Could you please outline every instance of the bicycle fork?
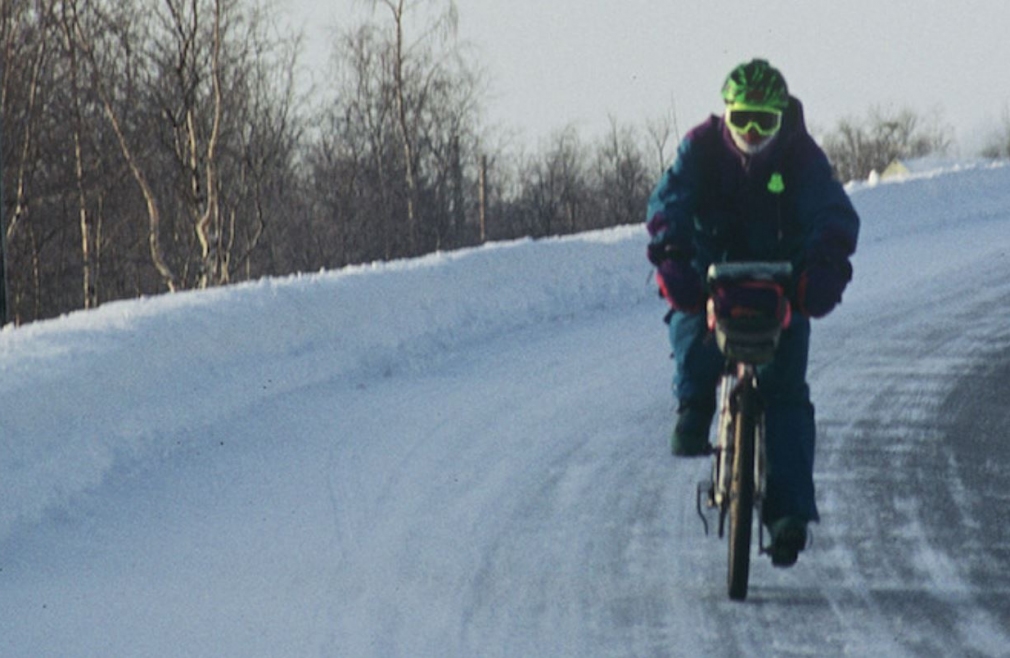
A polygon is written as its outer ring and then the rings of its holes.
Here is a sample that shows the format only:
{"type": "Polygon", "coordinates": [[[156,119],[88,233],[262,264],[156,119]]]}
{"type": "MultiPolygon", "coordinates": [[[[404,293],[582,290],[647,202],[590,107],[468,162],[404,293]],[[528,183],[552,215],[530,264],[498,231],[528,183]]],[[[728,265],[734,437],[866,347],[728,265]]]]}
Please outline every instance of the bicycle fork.
{"type": "MultiPolygon", "coordinates": [[[[702,503],[703,498],[708,509],[717,509],[719,517],[718,536],[723,539],[725,532],[725,521],[729,510],[734,449],[733,442],[739,387],[755,376],[752,366],[738,364],[738,368],[729,370],[723,375],[720,387],[720,399],[717,429],[717,440],[712,453],[712,478],[698,484],[696,498],[697,513],[703,524],[705,534],[709,535],[709,525],[702,503]]],[[[764,413],[760,410],[755,435],[755,482],[754,502],[759,521],[759,553],[765,553],[764,528],[760,520],[760,512],[764,496],[766,466],[764,413]]]]}

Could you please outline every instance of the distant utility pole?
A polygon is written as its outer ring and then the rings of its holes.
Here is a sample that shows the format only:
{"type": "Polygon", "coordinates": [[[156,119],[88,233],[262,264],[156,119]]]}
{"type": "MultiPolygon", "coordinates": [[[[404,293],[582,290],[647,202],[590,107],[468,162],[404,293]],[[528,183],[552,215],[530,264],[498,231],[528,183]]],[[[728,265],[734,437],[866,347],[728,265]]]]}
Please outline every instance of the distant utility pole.
{"type": "Polygon", "coordinates": [[[487,155],[481,155],[479,162],[478,200],[479,208],[479,240],[482,245],[487,239],[487,159],[487,155]]]}

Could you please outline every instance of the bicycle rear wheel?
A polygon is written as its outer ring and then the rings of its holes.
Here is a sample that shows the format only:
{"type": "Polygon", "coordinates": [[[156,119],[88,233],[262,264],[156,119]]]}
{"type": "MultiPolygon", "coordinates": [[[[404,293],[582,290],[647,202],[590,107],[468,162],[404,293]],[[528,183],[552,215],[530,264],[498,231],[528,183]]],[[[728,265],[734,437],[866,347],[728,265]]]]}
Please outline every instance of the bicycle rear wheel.
{"type": "Polygon", "coordinates": [[[748,378],[740,382],[736,398],[733,469],[729,505],[729,546],[728,587],[729,597],[734,600],[743,600],[747,597],[754,504],[754,481],[755,439],[757,408],[756,392],[753,379],[748,378]]]}

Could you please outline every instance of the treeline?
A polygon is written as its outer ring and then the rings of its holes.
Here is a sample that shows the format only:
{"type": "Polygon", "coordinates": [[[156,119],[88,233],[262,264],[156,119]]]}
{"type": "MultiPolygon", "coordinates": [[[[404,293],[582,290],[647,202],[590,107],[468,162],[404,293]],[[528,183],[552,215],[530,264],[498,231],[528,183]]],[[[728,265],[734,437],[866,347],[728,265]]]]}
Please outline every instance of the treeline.
{"type": "Polygon", "coordinates": [[[536,154],[517,153],[482,123],[484,80],[453,39],[455,5],[418,5],[404,0],[375,0],[371,21],[343,30],[334,45],[336,72],[308,98],[301,98],[295,75],[300,62],[297,38],[281,30],[269,4],[243,0],[1,0],[0,43],[2,50],[3,225],[7,230],[8,318],[22,323],[125,297],[222,285],[241,280],[403,257],[524,235],[543,236],[637,221],[660,165],[654,157],[649,165],[637,131],[614,123],[609,136],[589,145],[573,130],[562,130],[536,154]]]}
{"type": "Polygon", "coordinates": [[[880,173],[895,160],[911,159],[933,154],[946,154],[954,142],[952,129],[944,124],[938,112],[926,118],[910,109],[887,109],[876,107],[871,109],[865,119],[844,119],[840,121],[835,131],[824,138],[823,147],[840,181],[865,180],[874,171],[880,173]]]}
{"type": "MultiPolygon", "coordinates": [[[[484,122],[486,79],[454,37],[457,14],[453,0],[371,0],[372,18],[339,31],[333,44],[333,70],[309,96],[296,83],[300,62],[298,38],[284,31],[267,0],[0,0],[3,222],[7,258],[8,320],[25,322],[128,297],[215,286],[262,277],[406,257],[521,236],[548,236],[641,221],[647,194],[672,156],[678,134],[672,114],[638,128],[612,121],[606,135],[586,142],[574,128],[561,129],[535,152],[526,152],[484,122]]],[[[848,151],[866,152],[867,137],[842,125],[830,154],[842,178],[864,166],[844,164],[848,151]]],[[[928,148],[943,147],[943,139],[929,141],[928,148]]]]}

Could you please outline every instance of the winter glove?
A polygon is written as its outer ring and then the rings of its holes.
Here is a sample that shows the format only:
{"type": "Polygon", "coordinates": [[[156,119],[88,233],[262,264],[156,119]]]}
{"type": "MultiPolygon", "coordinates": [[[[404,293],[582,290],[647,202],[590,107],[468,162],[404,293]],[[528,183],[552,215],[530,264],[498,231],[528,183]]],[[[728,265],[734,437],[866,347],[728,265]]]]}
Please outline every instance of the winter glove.
{"type": "Polygon", "coordinates": [[[696,313],[701,311],[704,300],[704,292],[701,277],[690,262],[693,251],[676,244],[673,239],[673,232],[667,228],[665,219],[661,213],[656,213],[646,225],[651,237],[647,250],[647,256],[650,262],[657,267],[657,280],[661,296],[667,299],[673,309],[689,313],[696,313]]]}
{"type": "Polygon", "coordinates": [[[848,260],[844,259],[834,261],[826,260],[814,261],[801,272],[797,285],[796,300],[800,312],[812,318],[820,318],[826,316],[841,300],[842,294],[852,275],[852,267],[848,260]]]}
{"type": "Polygon", "coordinates": [[[672,232],[659,227],[657,232],[653,233],[654,227],[654,223],[659,215],[647,224],[651,235],[652,236],[647,248],[647,257],[650,262],[657,267],[665,261],[671,259],[688,257],[689,255],[682,250],[675,246],[672,240],[672,232]]]}
{"type": "Polygon", "coordinates": [[[666,298],[674,310],[690,313],[699,313],[702,309],[704,298],[704,293],[701,276],[691,264],[689,260],[681,258],[664,260],[657,267],[657,281],[659,285],[661,295],[666,298]]]}

